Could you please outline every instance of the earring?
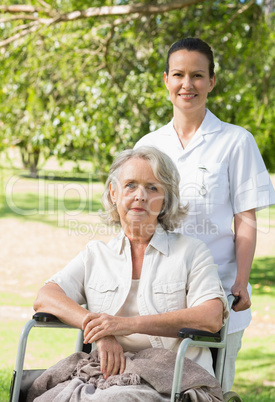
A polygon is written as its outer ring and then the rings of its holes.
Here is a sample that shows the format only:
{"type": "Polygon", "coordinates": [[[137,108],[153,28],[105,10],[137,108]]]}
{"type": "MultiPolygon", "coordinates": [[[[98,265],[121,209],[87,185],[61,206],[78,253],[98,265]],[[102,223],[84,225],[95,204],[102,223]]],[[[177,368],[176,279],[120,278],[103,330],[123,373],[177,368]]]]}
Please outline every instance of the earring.
{"type": "Polygon", "coordinates": [[[114,200],[113,205],[115,208],[116,206],[116,202],[114,200]]]}

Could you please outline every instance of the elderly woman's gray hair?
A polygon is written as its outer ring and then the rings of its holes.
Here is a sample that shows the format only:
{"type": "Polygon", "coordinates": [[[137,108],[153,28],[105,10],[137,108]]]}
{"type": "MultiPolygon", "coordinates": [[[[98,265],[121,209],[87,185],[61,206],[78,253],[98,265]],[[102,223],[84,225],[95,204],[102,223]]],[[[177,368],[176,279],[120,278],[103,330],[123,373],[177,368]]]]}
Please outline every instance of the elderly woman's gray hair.
{"type": "Polygon", "coordinates": [[[122,166],[129,160],[135,158],[145,159],[150,165],[156,178],[161,184],[165,191],[164,204],[163,208],[158,217],[158,221],[165,230],[174,230],[175,228],[180,226],[183,219],[187,212],[188,208],[180,205],[180,200],[179,187],[180,177],[177,169],[170,157],[153,147],[144,146],[139,148],[122,151],[117,157],[111,166],[108,178],[105,185],[105,190],[103,196],[103,203],[106,211],[105,220],[110,224],[120,224],[120,218],[116,208],[111,199],[109,187],[112,182],[112,186],[116,186],[118,181],[122,166]]]}

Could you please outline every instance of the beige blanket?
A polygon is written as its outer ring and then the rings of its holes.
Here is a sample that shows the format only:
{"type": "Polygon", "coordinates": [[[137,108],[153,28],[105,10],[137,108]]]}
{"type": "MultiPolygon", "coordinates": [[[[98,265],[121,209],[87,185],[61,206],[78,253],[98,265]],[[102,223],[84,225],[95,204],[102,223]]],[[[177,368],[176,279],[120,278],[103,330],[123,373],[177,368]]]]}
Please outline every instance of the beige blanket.
{"type": "MultiPolygon", "coordinates": [[[[36,379],[29,391],[27,402],[85,402],[89,401],[144,402],[159,402],[170,401],[176,353],[165,349],[150,348],[134,354],[126,354],[126,369],[123,374],[112,376],[105,381],[100,371],[100,364],[97,351],[87,354],[83,352],[76,353],[62,360],[44,372],[40,377],[36,379]]],[[[181,390],[189,395],[191,401],[198,402],[214,402],[223,401],[221,387],[215,378],[197,364],[186,358],[181,390]]]]}

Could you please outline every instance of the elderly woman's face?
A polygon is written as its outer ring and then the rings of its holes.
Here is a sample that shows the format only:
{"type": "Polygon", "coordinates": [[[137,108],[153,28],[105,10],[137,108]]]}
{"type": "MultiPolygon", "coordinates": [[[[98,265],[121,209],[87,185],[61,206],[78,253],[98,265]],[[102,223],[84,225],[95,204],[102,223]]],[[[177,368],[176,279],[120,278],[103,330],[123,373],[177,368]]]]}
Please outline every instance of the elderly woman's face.
{"type": "Polygon", "coordinates": [[[122,227],[126,225],[135,225],[137,230],[139,224],[146,224],[157,226],[157,218],[163,207],[164,202],[165,190],[160,182],[156,178],[150,165],[146,160],[139,158],[134,158],[127,161],[122,167],[117,182],[115,186],[110,185],[110,192],[112,201],[116,203],[122,227]]]}

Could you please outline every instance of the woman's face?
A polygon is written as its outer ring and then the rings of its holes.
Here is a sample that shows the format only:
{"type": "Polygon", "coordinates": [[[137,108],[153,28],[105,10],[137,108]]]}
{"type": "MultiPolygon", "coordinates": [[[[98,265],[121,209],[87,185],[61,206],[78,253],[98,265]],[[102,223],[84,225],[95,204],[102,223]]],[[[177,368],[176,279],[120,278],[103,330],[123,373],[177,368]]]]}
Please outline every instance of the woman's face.
{"type": "Polygon", "coordinates": [[[119,214],[122,227],[125,231],[125,225],[133,227],[138,231],[140,224],[144,229],[144,225],[150,225],[150,230],[156,227],[158,216],[162,209],[164,201],[165,190],[160,182],[156,178],[150,165],[146,160],[139,158],[134,158],[127,161],[122,167],[117,181],[115,185],[110,184],[110,193],[112,201],[116,202],[118,214],[119,214]]]}
{"type": "Polygon", "coordinates": [[[183,49],[185,50],[179,50],[171,54],[169,62],[169,74],[164,73],[164,78],[165,84],[169,92],[170,98],[174,106],[174,110],[177,109],[182,112],[197,112],[202,111],[204,114],[206,100],[209,92],[214,88],[216,76],[210,78],[209,73],[209,62],[207,58],[204,54],[197,51],[190,51],[183,49]]]}

